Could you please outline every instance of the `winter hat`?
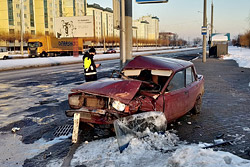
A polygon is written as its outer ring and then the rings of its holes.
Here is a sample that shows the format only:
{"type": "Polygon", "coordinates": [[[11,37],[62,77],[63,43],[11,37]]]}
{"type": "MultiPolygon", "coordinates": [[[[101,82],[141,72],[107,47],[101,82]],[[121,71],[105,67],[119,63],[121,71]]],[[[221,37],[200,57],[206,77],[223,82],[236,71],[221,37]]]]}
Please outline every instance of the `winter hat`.
{"type": "Polygon", "coordinates": [[[95,53],[96,51],[92,46],[89,50],[89,54],[90,52],[95,53]]]}

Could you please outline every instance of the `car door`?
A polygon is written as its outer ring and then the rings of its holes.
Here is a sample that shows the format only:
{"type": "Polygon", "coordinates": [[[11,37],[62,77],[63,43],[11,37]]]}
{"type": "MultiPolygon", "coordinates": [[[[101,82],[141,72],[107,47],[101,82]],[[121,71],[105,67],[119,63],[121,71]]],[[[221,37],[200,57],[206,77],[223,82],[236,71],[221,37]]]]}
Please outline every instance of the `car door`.
{"type": "Polygon", "coordinates": [[[173,77],[169,83],[165,92],[164,93],[164,112],[166,117],[168,121],[174,120],[185,114],[187,111],[187,102],[189,94],[188,90],[185,86],[185,69],[175,73],[173,77]]]}
{"type": "Polygon", "coordinates": [[[194,68],[192,67],[188,67],[186,70],[186,87],[189,93],[187,94],[189,94],[189,98],[187,100],[187,107],[188,111],[192,109],[194,105],[200,91],[199,83],[197,79],[195,77],[194,72],[194,68]]]}

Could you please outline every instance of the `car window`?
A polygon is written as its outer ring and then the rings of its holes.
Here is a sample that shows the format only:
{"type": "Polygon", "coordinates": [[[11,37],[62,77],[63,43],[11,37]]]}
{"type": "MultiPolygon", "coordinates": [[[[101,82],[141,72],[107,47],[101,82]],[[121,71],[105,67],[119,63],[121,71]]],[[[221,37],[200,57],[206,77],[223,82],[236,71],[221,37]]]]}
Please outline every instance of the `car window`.
{"type": "Polygon", "coordinates": [[[183,70],[178,72],[177,72],[172,79],[169,84],[167,88],[168,91],[171,91],[179,89],[185,87],[185,83],[184,80],[185,74],[183,70]]]}
{"type": "Polygon", "coordinates": [[[188,85],[192,83],[193,81],[194,83],[194,75],[191,67],[190,67],[186,69],[186,85],[188,85]]]}

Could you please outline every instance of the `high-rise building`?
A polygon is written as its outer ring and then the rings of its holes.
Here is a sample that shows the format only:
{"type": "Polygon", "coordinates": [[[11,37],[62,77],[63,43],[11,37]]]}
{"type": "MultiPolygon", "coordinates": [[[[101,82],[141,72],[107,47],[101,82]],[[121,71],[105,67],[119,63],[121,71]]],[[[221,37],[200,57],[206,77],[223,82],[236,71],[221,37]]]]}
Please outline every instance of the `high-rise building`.
{"type": "Polygon", "coordinates": [[[133,38],[136,38],[140,40],[147,39],[148,39],[148,31],[149,23],[146,21],[142,21],[138,19],[139,20],[133,20],[133,25],[136,29],[133,30],[133,38]]]}
{"type": "Polygon", "coordinates": [[[0,0],[0,33],[4,32],[6,33],[13,34],[17,33],[21,31],[21,25],[23,25],[23,32],[33,34],[46,34],[53,33],[53,26],[54,18],[58,17],[77,16],[81,16],[86,15],[86,8],[87,4],[86,0],[0,0]]]}
{"type": "Polygon", "coordinates": [[[133,30],[133,37],[135,38],[137,33],[137,38],[141,40],[158,40],[159,38],[159,18],[157,17],[153,17],[151,15],[147,16],[142,16],[142,17],[138,19],[133,21],[133,26],[137,28],[133,30]]]}
{"type": "Polygon", "coordinates": [[[154,17],[150,15],[146,16],[144,16],[139,19],[139,20],[143,21],[147,21],[149,23],[148,26],[148,35],[147,39],[150,40],[158,40],[159,38],[159,18],[155,16],[154,17]]]}
{"type": "Polygon", "coordinates": [[[89,15],[93,16],[94,20],[94,28],[95,26],[94,33],[94,37],[99,40],[102,39],[107,38],[118,37],[119,35],[119,30],[114,29],[113,18],[113,13],[112,9],[108,8],[103,8],[98,4],[88,4],[87,7],[87,15],[89,15]]]}

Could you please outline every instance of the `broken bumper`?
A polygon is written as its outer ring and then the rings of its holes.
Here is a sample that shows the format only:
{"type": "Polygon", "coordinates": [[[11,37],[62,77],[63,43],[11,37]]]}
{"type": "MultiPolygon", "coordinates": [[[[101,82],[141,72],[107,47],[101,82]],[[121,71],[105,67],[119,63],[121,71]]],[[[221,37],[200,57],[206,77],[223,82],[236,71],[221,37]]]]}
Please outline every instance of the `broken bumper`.
{"type": "Polygon", "coordinates": [[[116,114],[111,114],[105,110],[100,110],[102,109],[97,110],[93,110],[91,111],[85,108],[80,108],[82,109],[74,110],[69,110],[65,111],[66,116],[71,117],[73,117],[75,113],[79,113],[80,115],[80,122],[90,123],[99,124],[113,124],[113,121],[117,119],[118,117],[114,115],[116,114]]]}

